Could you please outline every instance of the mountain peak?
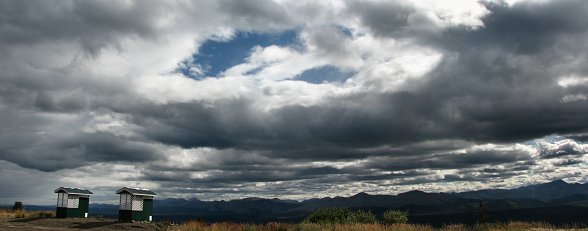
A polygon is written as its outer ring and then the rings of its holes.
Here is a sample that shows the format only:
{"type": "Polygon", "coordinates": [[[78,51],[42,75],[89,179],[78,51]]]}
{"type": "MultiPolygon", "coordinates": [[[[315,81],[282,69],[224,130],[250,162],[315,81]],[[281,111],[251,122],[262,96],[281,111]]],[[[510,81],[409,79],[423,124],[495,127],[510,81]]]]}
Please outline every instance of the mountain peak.
{"type": "Polygon", "coordinates": [[[398,194],[398,196],[407,196],[412,195],[417,196],[427,194],[426,192],[418,190],[412,190],[410,191],[398,194]]]}
{"type": "Polygon", "coordinates": [[[256,201],[267,200],[269,199],[257,197],[247,197],[245,198],[239,199],[242,201],[256,201]]]}
{"type": "Polygon", "coordinates": [[[567,185],[568,183],[561,179],[557,180],[555,180],[548,183],[545,184],[552,185],[567,185]]]}
{"type": "Polygon", "coordinates": [[[354,197],[361,197],[370,196],[370,194],[364,192],[360,192],[360,193],[355,194],[357,195],[351,196],[354,197]]]}

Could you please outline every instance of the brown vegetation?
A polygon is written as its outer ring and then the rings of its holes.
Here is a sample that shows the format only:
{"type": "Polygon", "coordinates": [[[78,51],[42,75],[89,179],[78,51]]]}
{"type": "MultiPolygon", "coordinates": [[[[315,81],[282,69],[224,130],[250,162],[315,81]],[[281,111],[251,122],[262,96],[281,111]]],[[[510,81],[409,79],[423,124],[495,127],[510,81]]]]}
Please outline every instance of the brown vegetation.
{"type": "Polygon", "coordinates": [[[535,222],[520,222],[498,223],[493,223],[470,226],[459,224],[447,225],[439,229],[424,225],[402,224],[311,224],[300,224],[272,223],[257,225],[253,224],[219,223],[207,223],[200,221],[189,221],[179,226],[173,228],[174,230],[185,231],[313,231],[317,230],[342,231],[432,231],[436,230],[445,231],[467,231],[471,230],[478,231],[487,231],[538,230],[544,230],[573,229],[578,230],[578,227],[556,227],[550,224],[535,222]]]}
{"type": "Polygon", "coordinates": [[[44,217],[53,217],[55,216],[54,211],[34,211],[18,210],[4,209],[0,209],[0,218],[23,218],[44,217]]]}

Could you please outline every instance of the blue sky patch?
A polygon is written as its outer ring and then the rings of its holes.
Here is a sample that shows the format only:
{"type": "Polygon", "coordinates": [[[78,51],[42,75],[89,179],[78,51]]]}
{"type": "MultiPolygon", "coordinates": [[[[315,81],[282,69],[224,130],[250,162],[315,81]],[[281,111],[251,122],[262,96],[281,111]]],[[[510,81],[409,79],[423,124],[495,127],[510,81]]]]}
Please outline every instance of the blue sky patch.
{"type": "Polygon", "coordinates": [[[193,54],[192,64],[189,60],[183,62],[176,71],[192,78],[200,79],[206,76],[216,76],[227,69],[233,66],[244,62],[247,57],[251,54],[251,50],[256,46],[260,46],[265,47],[273,45],[282,46],[291,46],[298,43],[297,36],[297,31],[290,30],[279,33],[263,33],[237,32],[233,38],[227,41],[209,40],[203,43],[199,49],[198,53],[193,54]],[[189,69],[190,66],[200,66],[204,71],[204,76],[195,76],[189,69]]]}

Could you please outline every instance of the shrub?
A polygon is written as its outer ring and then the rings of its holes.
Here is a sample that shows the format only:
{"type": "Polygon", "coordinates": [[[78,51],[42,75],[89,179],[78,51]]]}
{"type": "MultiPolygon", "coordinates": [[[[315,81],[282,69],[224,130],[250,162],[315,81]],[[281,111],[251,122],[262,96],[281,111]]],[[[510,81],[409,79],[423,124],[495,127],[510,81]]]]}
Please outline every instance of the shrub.
{"type": "Polygon", "coordinates": [[[359,211],[352,212],[349,214],[347,223],[352,224],[356,224],[360,223],[363,224],[372,223],[376,223],[378,222],[376,218],[371,212],[367,211],[357,210],[359,211]]]}
{"type": "Polygon", "coordinates": [[[23,210],[23,206],[22,202],[18,201],[16,201],[13,206],[12,209],[13,211],[22,210],[23,210]]]}
{"type": "Polygon", "coordinates": [[[16,210],[14,213],[14,217],[17,218],[25,218],[27,214],[24,210],[16,210]]]}
{"type": "Polygon", "coordinates": [[[342,208],[322,208],[315,211],[309,215],[304,219],[303,223],[323,223],[330,224],[345,223],[350,212],[348,209],[342,208]]]}
{"type": "Polygon", "coordinates": [[[481,200],[479,203],[478,214],[478,218],[477,223],[481,224],[484,223],[488,222],[489,218],[489,216],[484,205],[484,202],[481,200]]]}
{"type": "Polygon", "coordinates": [[[53,211],[36,211],[36,213],[35,217],[43,217],[47,218],[54,217],[55,215],[53,211]]]}
{"type": "Polygon", "coordinates": [[[11,209],[0,209],[0,218],[22,218],[43,217],[54,217],[54,212],[52,211],[34,211],[18,210],[14,211],[11,209]]]}
{"type": "Polygon", "coordinates": [[[351,211],[346,208],[321,208],[307,216],[303,222],[307,224],[311,223],[326,224],[346,224],[369,223],[376,223],[377,221],[375,217],[371,212],[359,211],[351,211]]]}
{"type": "Polygon", "coordinates": [[[404,211],[394,210],[388,210],[383,214],[384,222],[384,223],[389,224],[403,224],[408,222],[408,212],[404,211]]]}

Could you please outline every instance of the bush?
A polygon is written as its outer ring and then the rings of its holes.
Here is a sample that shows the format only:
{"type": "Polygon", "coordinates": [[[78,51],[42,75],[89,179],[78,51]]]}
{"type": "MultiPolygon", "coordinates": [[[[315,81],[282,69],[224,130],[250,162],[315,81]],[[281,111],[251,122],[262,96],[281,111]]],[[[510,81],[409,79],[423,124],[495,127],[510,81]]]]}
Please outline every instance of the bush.
{"type": "Polygon", "coordinates": [[[309,215],[304,219],[303,223],[318,223],[335,224],[346,223],[350,212],[348,209],[342,208],[322,208],[315,211],[309,215]]]}
{"type": "Polygon", "coordinates": [[[378,222],[376,218],[371,212],[367,211],[357,210],[359,211],[351,212],[347,218],[348,220],[347,224],[356,224],[360,223],[363,224],[372,223],[376,223],[378,222]]]}
{"type": "Polygon", "coordinates": [[[303,223],[334,224],[346,224],[369,223],[376,223],[377,221],[375,217],[371,212],[359,211],[351,211],[346,208],[321,208],[312,213],[306,217],[303,223]]]}
{"type": "Polygon", "coordinates": [[[488,222],[489,218],[489,216],[484,205],[484,202],[481,200],[479,203],[478,214],[478,218],[477,223],[480,224],[488,222]]]}
{"type": "Polygon", "coordinates": [[[23,206],[22,202],[18,201],[16,201],[13,206],[12,209],[13,211],[22,210],[23,210],[23,206]]]}
{"type": "Polygon", "coordinates": [[[28,213],[23,210],[16,210],[14,213],[14,217],[17,218],[25,218],[27,214],[28,213]]]}
{"type": "Polygon", "coordinates": [[[389,210],[384,213],[384,215],[383,213],[384,223],[389,224],[403,224],[408,222],[408,212],[396,210],[389,210]]]}
{"type": "Polygon", "coordinates": [[[34,211],[18,210],[14,211],[11,209],[0,209],[0,218],[22,218],[43,217],[54,217],[54,212],[52,211],[34,211]]]}
{"type": "Polygon", "coordinates": [[[32,215],[36,217],[40,217],[47,218],[54,217],[55,215],[53,211],[35,211],[36,215],[32,215]]]}

